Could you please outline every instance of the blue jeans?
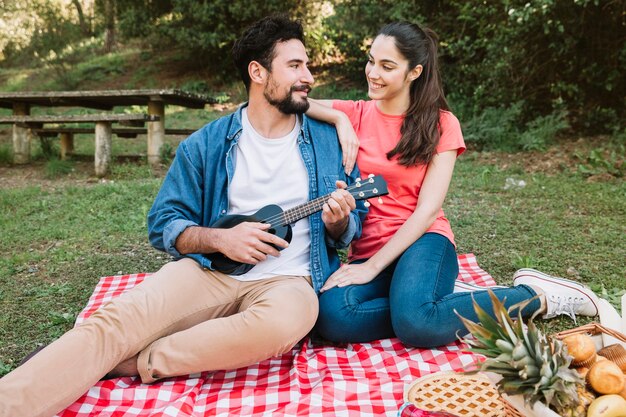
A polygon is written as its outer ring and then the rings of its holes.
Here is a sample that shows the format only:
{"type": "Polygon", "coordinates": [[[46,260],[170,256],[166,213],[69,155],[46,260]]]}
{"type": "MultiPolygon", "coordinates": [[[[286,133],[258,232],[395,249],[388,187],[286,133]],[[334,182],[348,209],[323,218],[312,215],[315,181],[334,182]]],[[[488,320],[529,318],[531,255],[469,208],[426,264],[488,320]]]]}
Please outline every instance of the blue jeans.
{"type": "MultiPolygon", "coordinates": [[[[335,287],[323,293],[320,298],[320,311],[316,327],[321,336],[334,342],[366,342],[382,338],[397,337],[407,345],[428,348],[447,344],[468,333],[456,313],[473,321],[477,320],[472,303],[472,298],[487,312],[492,313],[491,301],[486,291],[453,293],[455,281],[458,275],[458,261],[454,246],[445,236],[435,233],[426,233],[414,243],[394,262],[369,283],[361,285],[351,285],[343,288],[335,287]]],[[[494,292],[501,301],[506,297],[505,307],[533,298],[537,294],[528,286],[520,285],[515,287],[495,289],[494,292]]],[[[527,317],[540,308],[540,300],[534,299],[522,311],[523,316],[527,317]]]]}

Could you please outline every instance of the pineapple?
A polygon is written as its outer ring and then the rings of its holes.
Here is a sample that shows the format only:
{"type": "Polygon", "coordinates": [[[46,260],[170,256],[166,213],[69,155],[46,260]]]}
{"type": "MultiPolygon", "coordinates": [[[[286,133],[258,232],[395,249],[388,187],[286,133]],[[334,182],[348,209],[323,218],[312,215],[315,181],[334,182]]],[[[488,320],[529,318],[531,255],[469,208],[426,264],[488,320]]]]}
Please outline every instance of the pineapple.
{"type": "MultiPolygon", "coordinates": [[[[495,320],[474,301],[474,307],[479,323],[460,317],[464,325],[474,337],[462,340],[469,345],[471,351],[484,355],[486,359],[480,365],[480,370],[498,374],[503,377],[497,384],[499,391],[511,395],[522,395],[527,405],[539,401],[550,407],[563,417],[586,416],[585,406],[590,400],[585,392],[583,380],[574,369],[569,369],[571,359],[560,340],[548,340],[530,319],[525,330],[520,313],[516,322],[512,319],[503,304],[492,291],[488,291],[493,305],[495,320]]],[[[527,303],[521,303],[515,306],[520,312],[527,303]]]]}

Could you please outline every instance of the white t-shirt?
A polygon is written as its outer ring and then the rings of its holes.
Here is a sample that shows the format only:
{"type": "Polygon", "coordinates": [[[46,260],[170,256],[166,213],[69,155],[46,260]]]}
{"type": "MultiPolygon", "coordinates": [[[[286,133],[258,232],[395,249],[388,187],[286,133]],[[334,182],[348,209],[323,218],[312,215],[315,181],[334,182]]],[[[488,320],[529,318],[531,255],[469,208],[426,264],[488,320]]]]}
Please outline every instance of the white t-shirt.
{"type": "MultiPolygon", "coordinates": [[[[309,178],[300,154],[297,141],[300,128],[300,123],[298,119],[292,131],[282,138],[268,139],[256,132],[250,123],[244,107],[242,114],[242,123],[243,129],[236,148],[235,163],[235,172],[229,187],[229,205],[228,214],[252,215],[266,205],[275,204],[285,210],[308,201],[309,178]]],[[[281,275],[295,275],[299,276],[310,275],[310,249],[309,218],[304,218],[292,225],[293,236],[289,247],[282,250],[279,257],[269,256],[245,274],[231,277],[243,281],[253,281],[281,275]]]]}

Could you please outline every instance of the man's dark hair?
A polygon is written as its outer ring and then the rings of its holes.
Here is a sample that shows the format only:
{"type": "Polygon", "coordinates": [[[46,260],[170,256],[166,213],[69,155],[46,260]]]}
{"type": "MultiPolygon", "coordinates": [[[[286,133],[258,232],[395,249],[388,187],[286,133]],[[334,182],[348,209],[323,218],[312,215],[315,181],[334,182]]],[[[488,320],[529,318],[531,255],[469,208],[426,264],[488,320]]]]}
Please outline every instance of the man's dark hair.
{"type": "Polygon", "coordinates": [[[256,61],[269,71],[271,71],[271,64],[275,56],[275,48],[278,43],[295,39],[300,40],[304,45],[304,37],[303,28],[300,22],[289,19],[286,15],[276,15],[266,17],[258,21],[248,28],[244,33],[235,43],[232,49],[232,54],[234,63],[239,72],[247,90],[249,89],[251,81],[248,72],[248,66],[250,62],[256,61]]]}

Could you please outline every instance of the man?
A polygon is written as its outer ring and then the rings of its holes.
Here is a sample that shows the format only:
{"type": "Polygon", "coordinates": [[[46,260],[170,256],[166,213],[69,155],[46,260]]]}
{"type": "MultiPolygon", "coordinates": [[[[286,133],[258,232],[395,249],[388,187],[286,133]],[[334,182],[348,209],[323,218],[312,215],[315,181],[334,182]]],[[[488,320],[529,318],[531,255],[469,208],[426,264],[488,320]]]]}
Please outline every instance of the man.
{"type": "Polygon", "coordinates": [[[269,17],[255,23],[233,47],[233,57],[248,90],[249,102],[232,114],[208,124],[179,145],[176,157],[148,216],[149,239],[156,248],[167,251],[176,258],[138,286],[102,307],[80,326],[72,330],[0,380],[0,417],[50,416],[73,402],[102,377],[139,375],[143,382],[203,371],[239,368],[288,351],[313,328],[318,310],[316,293],[339,263],[335,248],[344,247],[359,234],[364,210],[344,188],[346,184],[337,180],[346,179],[341,163],[341,153],[334,128],[303,116],[313,79],[308,69],[301,24],[279,17],[269,17]],[[245,222],[223,229],[209,227],[226,214],[250,214],[272,202],[286,209],[331,192],[331,197],[321,212],[294,223],[291,244],[269,232],[267,223],[245,222]],[[220,253],[234,261],[256,265],[243,275],[229,276],[214,270],[211,254],[220,253]]]}

